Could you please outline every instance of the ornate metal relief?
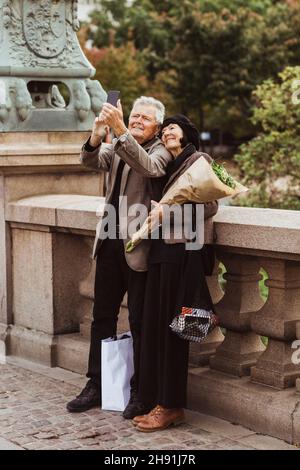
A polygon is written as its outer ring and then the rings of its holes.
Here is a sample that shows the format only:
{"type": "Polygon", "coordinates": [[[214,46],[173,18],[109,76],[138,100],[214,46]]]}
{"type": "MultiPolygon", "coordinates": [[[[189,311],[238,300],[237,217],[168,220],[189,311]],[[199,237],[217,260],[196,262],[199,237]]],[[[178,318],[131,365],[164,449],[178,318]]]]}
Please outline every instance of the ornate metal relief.
{"type": "Polygon", "coordinates": [[[0,0],[0,132],[14,130],[89,130],[105,99],[105,93],[100,84],[89,79],[95,71],[81,50],[75,32],[79,29],[77,0],[0,0]]]}
{"type": "Polygon", "coordinates": [[[23,7],[23,27],[25,39],[29,48],[40,57],[51,58],[56,56],[62,52],[66,44],[66,33],[65,29],[66,13],[65,2],[61,0],[54,1],[46,0],[24,0],[23,7]]]}
{"type": "Polygon", "coordinates": [[[66,68],[72,66],[84,66],[82,54],[79,48],[74,31],[79,30],[79,23],[77,13],[78,0],[11,0],[10,2],[3,0],[2,13],[2,29],[0,24],[0,44],[3,33],[3,29],[7,28],[9,36],[9,55],[15,64],[33,67],[59,67],[66,68]]]}

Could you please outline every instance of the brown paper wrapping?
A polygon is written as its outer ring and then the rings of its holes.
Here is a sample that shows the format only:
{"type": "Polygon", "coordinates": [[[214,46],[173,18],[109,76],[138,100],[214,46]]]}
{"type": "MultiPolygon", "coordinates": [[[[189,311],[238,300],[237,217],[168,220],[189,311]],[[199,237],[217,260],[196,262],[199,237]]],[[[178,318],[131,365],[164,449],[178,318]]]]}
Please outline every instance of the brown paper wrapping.
{"type": "MultiPolygon", "coordinates": [[[[236,185],[234,189],[228,186],[220,180],[214,172],[209,162],[204,158],[199,158],[178,178],[165,194],[159,202],[161,204],[183,204],[187,202],[204,203],[220,199],[224,197],[233,196],[248,191],[248,188],[235,181],[236,185]]],[[[150,231],[149,223],[147,219],[139,231],[133,235],[131,241],[135,247],[141,240],[149,235],[150,231]]],[[[152,231],[157,227],[152,227],[152,231]]]]}

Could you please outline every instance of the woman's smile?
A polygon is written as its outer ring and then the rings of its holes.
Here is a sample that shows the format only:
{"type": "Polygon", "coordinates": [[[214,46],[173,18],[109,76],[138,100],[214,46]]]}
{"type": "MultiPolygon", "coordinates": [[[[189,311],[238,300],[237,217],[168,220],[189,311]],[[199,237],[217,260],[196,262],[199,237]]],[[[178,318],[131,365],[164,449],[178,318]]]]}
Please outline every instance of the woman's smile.
{"type": "Polygon", "coordinates": [[[162,141],[167,149],[171,152],[173,156],[177,156],[182,150],[181,142],[183,137],[183,132],[181,128],[176,124],[173,124],[173,123],[166,127],[162,130],[162,141]]]}

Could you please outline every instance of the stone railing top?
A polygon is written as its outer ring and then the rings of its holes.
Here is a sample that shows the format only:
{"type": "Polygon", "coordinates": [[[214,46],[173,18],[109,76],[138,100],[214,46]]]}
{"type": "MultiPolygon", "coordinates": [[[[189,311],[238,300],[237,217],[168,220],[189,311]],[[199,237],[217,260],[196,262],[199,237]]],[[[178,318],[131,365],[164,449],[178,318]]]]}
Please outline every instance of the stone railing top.
{"type": "MultiPolygon", "coordinates": [[[[294,211],[254,208],[232,207],[220,206],[218,213],[214,218],[214,227],[217,237],[216,245],[257,251],[261,252],[286,253],[300,256],[300,211],[294,211]]],[[[90,196],[53,194],[30,197],[9,203],[6,209],[6,221],[17,222],[61,227],[75,229],[95,230],[98,219],[96,212],[104,203],[104,198],[90,196]]]]}
{"type": "Polygon", "coordinates": [[[6,212],[6,221],[52,226],[74,229],[95,230],[98,219],[96,212],[103,207],[105,198],[103,197],[76,195],[53,194],[49,195],[40,195],[22,199],[8,204],[6,212]]]}
{"type": "Polygon", "coordinates": [[[219,245],[268,252],[300,254],[300,211],[269,209],[259,208],[229,207],[221,206],[218,212],[214,218],[214,224],[217,237],[216,245],[219,245]]]}
{"type": "Polygon", "coordinates": [[[300,229],[300,211],[290,210],[283,210],[264,208],[254,208],[230,206],[220,206],[218,212],[214,218],[214,222],[219,222],[223,224],[227,223],[241,225],[259,226],[275,228],[300,229]]]}

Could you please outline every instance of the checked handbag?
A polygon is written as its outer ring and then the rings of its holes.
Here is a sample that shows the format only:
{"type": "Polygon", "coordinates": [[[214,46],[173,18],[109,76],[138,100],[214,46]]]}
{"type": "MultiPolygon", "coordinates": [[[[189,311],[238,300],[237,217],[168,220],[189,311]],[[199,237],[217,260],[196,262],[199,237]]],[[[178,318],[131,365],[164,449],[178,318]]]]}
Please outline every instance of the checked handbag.
{"type": "Polygon", "coordinates": [[[200,342],[204,340],[209,333],[219,324],[218,316],[214,314],[212,310],[198,309],[199,308],[182,307],[181,313],[175,316],[172,322],[169,326],[173,332],[183,339],[196,342],[200,342]]]}

